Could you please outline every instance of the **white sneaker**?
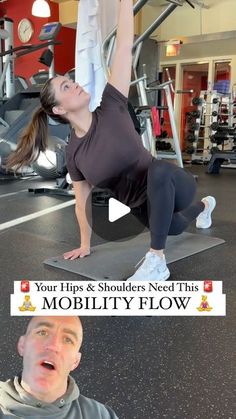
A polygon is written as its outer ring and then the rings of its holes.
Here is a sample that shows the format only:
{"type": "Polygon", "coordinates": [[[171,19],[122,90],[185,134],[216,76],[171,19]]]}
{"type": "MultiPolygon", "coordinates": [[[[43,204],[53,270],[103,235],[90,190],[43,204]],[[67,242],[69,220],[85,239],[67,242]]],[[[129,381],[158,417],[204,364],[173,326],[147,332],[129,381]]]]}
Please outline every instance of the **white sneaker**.
{"type": "Polygon", "coordinates": [[[140,262],[144,261],[141,265],[134,274],[134,275],[129,278],[128,279],[128,280],[133,281],[164,281],[168,279],[170,275],[169,269],[167,267],[165,257],[160,257],[153,252],[149,251],[150,252],[147,252],[145,256],[140,262]]]}
{"type": "Polygon", "coordinates": [[[204,199],[208,201],[209,207],[206,209],[205,207],[204,211],[202,211],[196,219],[196,227],[199,228],[204,229],[209,228],[212,224],[212,220],[211,215],[216,205],[216,201],[214,197],[210,196],[208,196],[204,198],[203,197],[202,202],[204,199]]]}

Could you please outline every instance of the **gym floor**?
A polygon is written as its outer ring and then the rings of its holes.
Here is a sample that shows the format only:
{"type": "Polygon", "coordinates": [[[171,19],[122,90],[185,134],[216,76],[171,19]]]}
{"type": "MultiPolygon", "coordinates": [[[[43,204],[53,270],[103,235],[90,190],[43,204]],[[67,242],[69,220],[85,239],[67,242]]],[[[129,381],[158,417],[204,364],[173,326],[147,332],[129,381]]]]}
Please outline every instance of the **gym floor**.
{"type": "MultiPolygon", "coordinates": [[[[234,169],[222,169],[219,175],[205,175],[205,167],[195,165],[186,169],[199,176],[197,198],[201,198],[209,194],[216,196],[217,206],[214,212],[212,228],[198,233],[223,238],[227,243],[171,264],[171,280],[189,281],[210,279],[223,281],[223,287],[227,302],[227,317],[221,317],[95,317],[86,317],[82,319],[85,330],[81,365],[73,374],[79,385],[82,394],[110,405],[121,419],[235,419],[235,409],[233,412],[233,381],[235,362],[233,355],[234,337],[233,314],[236,300],[235,281],[236,262],[235,219],[236,207],[235,190],[236,174],[234,169]]],[[[25,223],[0,231],[1,283],[0,330],[1,334],[0,357],[0,379],[4,380],[21,371],[21,359],[16,354],[16,343],[29,319],[10,317],[9,310],[10,295],[13,291],[13,281],[25,278],[32,280],[79,280],[85,279],[77,275],[46,267],[42,262],[46,258],[60,254],[79,245],[73,206],[68,207],[25,223]]],[[[27,189],[32,186],[49,183],[36,178],[0,182],[1,224],[69,200],[65,197],[28,194],[27,189]]],[[[98,244],[101,240],[94,235],[92,244],[98,244]]],[[[197,232],[193,224],[187,231],[197,232]]]]}

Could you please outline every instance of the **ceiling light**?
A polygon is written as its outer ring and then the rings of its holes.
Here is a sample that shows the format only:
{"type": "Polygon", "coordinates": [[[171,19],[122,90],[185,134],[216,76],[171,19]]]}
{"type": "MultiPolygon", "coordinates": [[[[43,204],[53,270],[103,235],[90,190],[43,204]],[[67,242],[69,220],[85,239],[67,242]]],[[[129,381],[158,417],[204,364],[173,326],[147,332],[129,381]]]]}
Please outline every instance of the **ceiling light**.
{"type": "Polygon", "coordinates": [[[50,9],[49,5],[46,0],[35,0],[32,7],[32,14],[33,16],[42,17],[50,17],[51,13],[50,14],[50,9]]]}

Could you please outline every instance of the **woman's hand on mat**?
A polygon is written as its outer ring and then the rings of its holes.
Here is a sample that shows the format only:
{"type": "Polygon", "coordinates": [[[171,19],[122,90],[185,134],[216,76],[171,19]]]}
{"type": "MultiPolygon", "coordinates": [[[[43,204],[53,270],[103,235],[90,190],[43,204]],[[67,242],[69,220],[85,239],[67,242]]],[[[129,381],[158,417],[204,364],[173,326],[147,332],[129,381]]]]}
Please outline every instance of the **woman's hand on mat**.
{"type": "Polygon", "coordinates": [[[86,256],[90,255],[90,248],[86,247],[79,247],[81,248],[74,249],[71,251],[64,253],[64,259],[67,259],[74,260],[78,258],[82,258],[86,256]]]}

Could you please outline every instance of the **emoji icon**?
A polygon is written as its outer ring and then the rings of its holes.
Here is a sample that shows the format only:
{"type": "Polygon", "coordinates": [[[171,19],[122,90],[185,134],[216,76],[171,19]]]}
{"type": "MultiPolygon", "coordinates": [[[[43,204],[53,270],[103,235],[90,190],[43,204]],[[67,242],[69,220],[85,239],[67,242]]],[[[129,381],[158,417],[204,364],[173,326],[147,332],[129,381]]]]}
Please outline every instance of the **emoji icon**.
{"type": "Polygon", "coordinates": [[[30,290],[30,282],[27,280],[21,280],[21,292],[29,292],[30,290]]]}
{"type": "Polygon", "coordinates": [[[30,295],[25,295],[24,300],[22,306],[18,307],[19,309],[19,311],[35,311],[36,307],[33,306],[30,300],[30,295]]]}
{"type": "Polygon", "coordinates": [[[211,311],[213,308],[209,306],[209,304],[207,300],[207,296],[206,295],[202,295],[202,299],[199,307],[197,307],[198,311],[211,311]]]}
{"type": "Polygon", "coordinates": [[[204,292],[212,292],[213,290],[213,281],[211,280],[205,280],[204,283],[204,292]]]}

